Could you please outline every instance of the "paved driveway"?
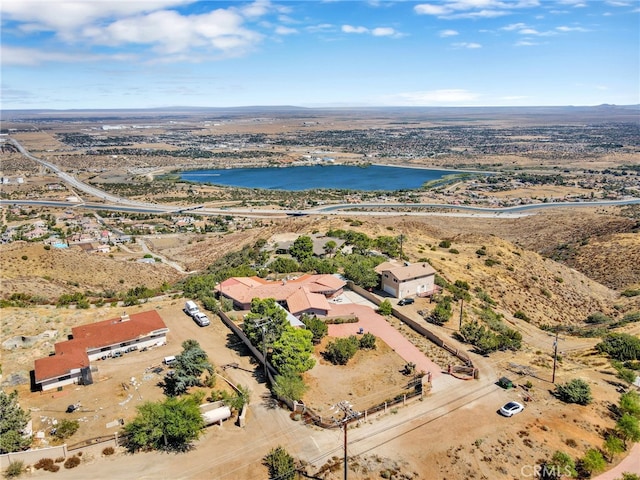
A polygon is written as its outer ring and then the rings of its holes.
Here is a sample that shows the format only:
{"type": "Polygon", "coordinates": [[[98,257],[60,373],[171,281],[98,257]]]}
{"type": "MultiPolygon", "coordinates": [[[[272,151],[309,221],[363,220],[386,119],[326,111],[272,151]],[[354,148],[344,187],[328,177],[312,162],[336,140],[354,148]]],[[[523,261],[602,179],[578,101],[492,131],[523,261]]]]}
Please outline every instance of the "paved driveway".
{"type": "Polygon", "coordinates": [[[334,337],[346,337],[357,333],[361,327],[365,333],[371,333],[381,339],[406,361],[415,363],[417,371],[431,372],[433,381],[442,374],[440,367],[428,358],[414,345],[369,306],[352,303],[334,303],[332,307],[332,315],[343,316],[357,316],[359,320],[357,323],[333,324],[328,325],[329,329],[328,334],[334,337]]]}

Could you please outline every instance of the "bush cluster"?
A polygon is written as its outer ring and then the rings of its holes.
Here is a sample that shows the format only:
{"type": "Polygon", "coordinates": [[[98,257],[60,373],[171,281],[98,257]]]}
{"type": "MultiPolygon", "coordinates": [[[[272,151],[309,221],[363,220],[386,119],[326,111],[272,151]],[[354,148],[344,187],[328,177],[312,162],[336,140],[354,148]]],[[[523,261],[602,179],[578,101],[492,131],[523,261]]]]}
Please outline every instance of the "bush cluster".
{"type": "Polygon", "coordinates": [[[354,334],[346,338],[340,338],[334,341],[329,342],[323,356],[333,364],[346,365],[351,358],[356,354],[359,349],[371,349],[375,348],[376,337],[372,334],[366,333],[359,339],[354,334]]]}
{"type": "Polygon", "coordinates": [[[54,460],[50,458],[44,458],[39,460],[34,464],[34,468],[52,472],[57,472],[60,468],[60,466],[55,464],[54,460]]]}

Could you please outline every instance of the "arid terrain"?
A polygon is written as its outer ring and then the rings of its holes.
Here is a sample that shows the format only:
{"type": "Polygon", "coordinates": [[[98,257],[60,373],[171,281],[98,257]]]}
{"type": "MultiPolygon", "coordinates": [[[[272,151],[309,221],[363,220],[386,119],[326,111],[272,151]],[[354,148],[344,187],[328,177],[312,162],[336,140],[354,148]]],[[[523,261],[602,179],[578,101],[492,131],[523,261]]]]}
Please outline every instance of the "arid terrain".
{"type": "MultiPolygon", "coordinates": [[[[130,220],[139,231],[130,242],[113,245],[108,253],[90,253],[74,245],[60,250],[40,241],[15,240],[1,245],[1,299],[6,300],[19,293],[39,299],[39,305],[0,308],[3,390],[19,390],[22,406],[31,410],[35,430],[47,430],[52,417],[63,417],[67,404],[80,402],[84,408],[71,415],[81,421],[81,429],[69,440],[70,444],[112,432],[107,422],[132,418],[140,401],[161,398],[160,377],[148,370],[168,354],[178,354],[182,340],[197,338],[223,377],[253,389],[252,408],[244,430],[227,421],[222,428],[212,427],[180,461],[158,453],[101,457],[99,450],[88,451],[80,468],[55,474],[62,478],[267,478],[261,458],[278,443],[307,464],[309,473],[326,480],[342,478],[340,430],[324,431],[291,419],[285,409],[274,409],[257,367],[218,318],[212,315],[212,325],[201,330],[180,310],[185,300],[175,283],[205,269],[224,255],[283,233],[308,235],[333,229],[355,230],[371,237],[403,235],[403,255],[409,262],[428,261],[445,280],[465,282],[489,295],[507,325],[523,334],[523,348],[516,352],[496,352],[487,357],[470,353],[481,374],[479,380],[465,381],[443,374],[426,397],[349,428],[350,478],[364,480],[395,471],[403,479],[526,478],[525,470],[561,449],[578,459],[589,448],[600,448],[604,433],[616,423],[610,413],[619,396],[620,382],[608,360],[594,351],[599,339],[560,335],[557,383],[580,377],[590,384],[595,402],[587,406],[566,405],[552,396],[553,336],[546,330],[554,326],[585,328],[587,316],[599,312],[616,320],[640,309],[640,295],[621,295],[640,288],[640,205],[543,209],[516,216],[430,213],[410,216],[404,211],[364,214],[354,211],[339,214],[290,217],[234,218],[220,231],[144,231],[146,218],[130,220]],[[99,363],[96,384],[53,393],[29,392],[29,373],[36,358],[48,355],[54,342],[66,338],[72,326],[156,308],[171,330],[166,347],[99,363]],[[165,285],[166,294],[136,306],[122,306],[105,295],[104,303],[84,309],[54,305],[60,295],[75,293],[121,293],[142,286],[157,289],[165,285]],[[495,412],[507,401],[528,399],[524,413],[505,419],[495,412]],[[508,392],[494,384],[502,376],[510,376],[518,386],[508,392]],[[225,445],[228,453],[213,460],[207,453],[225,445]],[[7,340],[22,339],[20,347],[10,348],[7,340]],[[221,369],[230,362],[242,368],[221,369]],[[45,331],[50,336],[30,341],[45,331]],[[513,317],[520,311],[528,320],[513,317]]],[[[211,206],[246,204],[260,196],[255,192],[236,193],[234,189],[163,182],[157,176],[181,169],[235,164],[232,158],[208,160],[105,152],[109,145],[80,147],[63,141],[70,134],[79,143],[78,124],[40,124],[17,118],[12,135],[36,155],[44,157],[100,188],[132,188],[121,196],[184,206],[201,200],[211,206]]],[[[405,160],[397,156],[384,163],[436,167],[509,168],[547,174],[577,175],[571,182],[608,175],[601,171],[640,165],[639,148],[632,144],[614,152],[550,152],[546,143],[526,154],[474,153],[473,158],[451,154],[405,160]]],[[[320,355],[326,340],[315,351],[318,367],[312,371],[308,403],[324,407],[349,397],[369,397],[373,403],[382,401],[407,380],[399,371],[406,362],[386,344],[370,353],[360,352],[347,367],[330,368],[320,355]]],[[[64,182],[10,148],[2,153],[2,176],[24,178],[26,182],[3,185],[3,200],[60,200],[79,193],[65,184],[61,191],[46,186],[64,182]]],[[[496,193],[496,198],[556,198],[602,192],[601,185],[526,185],[518,184],[496,193]]],[[[282,132],[279,122],[236,121],[199,129],[196,135],[269,136],[282,132]]],[[[342,129],[390,128],[388,119],[350,121],[339,116],[304,126],[300,117],[287,123],[289,131],[330,131],[342,129]]],[[[435,306],[421,297],[402,311],[461,349],[471,349],[457,340],[458,312],[443,327],[427,324],[422,317],[435,306]]],[[[3,226],[14,227],[64,212],[65,208],[30,206],[34,214],[16,214],[8,202],[2,205],[3,226]]],[[[445,370],[447,354],[396,319],[387,321],[445,370]]],[[[135,148],[186,149],[185,145],[166,141],[167,127],[136,132],[135,148]]],[[[447,197],[474,198],[473,184],[463,182],[445,187],[436,194],[444,202],[447,197]]],[[[80,125],[95,129],[86,135],[102,142],[132,130],[104,131],[85,119],[80,125]]],[[[311,146],[277,146],[278,161],[290,162],[311,146]]],[[[479,318],[479,300],[463,304],[463,321],[479,318]]],[[[260,208],[270,208],[288,201],[266,192],[260,208]]],[[[346,148],[334,156],[350,163],[357,157],[346,148]]],[[[422,128],[449,125],[443,118],[419,124],[422,128]]],[[[616,330],[640,336],[637,322],[616,330]]],[[[247,164],[274,162],[273,158],[249,158],[247,164]]],[[[420,199],[432,201],[435,194],[425,189],[420,199]]],[[[506,120],[488,127],[496,130],[511,125],[506,120]]],[[[47,477],[49,473],[35,470],[30,477],[47,477]]],[[[68,233],[76,233],[69,213],[68,233]]],[[[632,184],[638,179],[625,174],[625,181],[632,184]]],[[[521,119],[526,125],[540,126],[530,119],[521,119]]]]}

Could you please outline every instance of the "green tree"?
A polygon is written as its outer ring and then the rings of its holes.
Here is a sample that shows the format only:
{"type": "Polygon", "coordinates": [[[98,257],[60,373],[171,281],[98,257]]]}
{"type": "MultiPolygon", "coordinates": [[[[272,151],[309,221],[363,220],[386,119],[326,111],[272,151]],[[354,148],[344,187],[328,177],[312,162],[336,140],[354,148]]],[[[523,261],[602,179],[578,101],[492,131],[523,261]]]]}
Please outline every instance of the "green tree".
{"type": "Polygon", "coordinates": [[[359,340],[354,334],[346,338],[340,338],[333,341],[329,342],[324,353],[323,354],[327,360],[334,364],[344,365],[357,353],[359,346],[359,340]]]}
{"type": "Polygon", "coordinates": [[[616,455],[625,451],[625,446],[623,442],[620,438],[615,435],[608,435],[605,440],[603,444],[603,449],[608,458],[607,460],[611,463],[616,455]]]}
{"type": "Polygon", "coordinates": [[[312,341],[313,335],[309,330],[290,327],[288,327],[277,340],[273,343],[271,359],[273,365],[279,373],[283,374],[288,372],[297,373],[302,373],[312,368],[315,364],[315,360],[312,356],[313,350],[313,345],[312,341]]]}
{"type": "Polygon", "coordinates": [[[196,402],[190,397],[184,398],[168,398],[162,402],[146,402],[137,407],[138,414],[131,422],[125,425],[124,429],[128,436],[128,447],[131,451],[156,449],[163,450],[173,450],[182,451],[188,448],[190,443],[199,437],[204,422],[196,402]]]}
{"type": "Polygon", "coordinates": [[[312,239],[308,236],[302,236],[298,237],[294,242],[289,250],[290,254],[299,261],[303,261],[304,259],[309,258],[313,256],[313,243],[312,239]]]}
{"type": "Polygon", "coordinates": [[[541,470],[540,477],[544,480],[556,480],[564,476],[576,477],[577,473],[574,460],[567,454],[561,451],[556,451],[550,460],[546,462],[541,470]]]}
{"type": "Polygon", "coordinates": [[[619,401],[619,409],[622,414],[628,414],[640,419],[640,396],[637,392],[633,391],[629,391],[621,395],[619,401]]]}
{"type": "Polygon", "coordinates": [[[201,376],[205,370],[212,376],[214,372],[214,368],[208,359],[207,355],[196,340],[190,339],[185,341],[182,344],[183,349],[182,353],[176,356],[176,361],[171,375],[167,374],[164,379],[164,390],[166,395],[173,396],[185,394],[190,387],[202,385],[201,376]]]}
{"type": "Polygon", "coordinates": [[[272,389],[276,396],[293,401],[293,400],[297,401],[301,400],[308,388],[300,375],[292,372],[289,372],[283,375],[276,375],[272,389]]]}
{"type": "Polygon", "coordinates": [[[370,258],[360,255],[349,255],[347,262],[344,266],[344,276],[358,285],[364,288],[372,288],[378,286],[378,275],[374,269],[377,263],[370,258]]]}
{"type": "Polygon", "coordinates": [[[304,324],[307,330],[312,333],[312,342],[316,344],[320,343],[324,337],[328,334],[328,327],[326,323],[314,315],[302,314],[301,320],[304,324]]]}
{"type": "Polygon", "coordinates": [[[628,472],[623,472],[621,478],[616,480],[640,480],[640,475],[634,473],[628,472]]]}
{"type": "Polygon", "coordinates": [[[593,448],[586,451],[584,456],[579,463],[579,467],[581,471],[589,476],[594,473],[598,473],[604,470],[606,466],[606,462],[602,454],[599,450],[593,448]]]}
{"type": "Polygon", "coordinates": [[[31,443],[31,438],[26,438],[21,434],[28,422],[28,415],[25,411],[21,409],[18,403],[18,393],[14,390],[12,393],[8,394],[0,390],[0,454],[14,452],[26,449],[31,443]]]}
{"type": "Polygon", "coordinates": [[[63,419],[58,425],[55,432],[55,437],[59,439],[65,439],[71,437],[79,428],[79,423],[77,420],[73,420],[63,419]]]}
{"type": "Polygon", "coordinates": [[[362,349],[367,350],[371,350],[376,349],[376,336],[368,332],[364,334],[363,334],[359,341],[359,348],[362,349]]]}
{"type": "Polygon", "coordinates": [[[301,268],[299,264],[294,259],[285,257],[278,257],[272,262],[268,265],[271,270],[278,273],[287,273],[298,272],[301,268]]]}
{"type": "Polygon", "coordinates": [[[607,354],[612,358],[621,361],[632,360],[636,360],[640,359],[640,339],[632,335],[624,333],[610,333],[603,338],[602,342],[596,345],[596,349],[603,353],[607,354]]]}
{"type": "Polygon", "coordinates": [[[386,299],[382,301],[378,307],[378,313],[385,316],[391,315],[393,307],[391,303],[388,299],[386,299]]]}
{"type": "Polygon", "coordinates": [[[337,243],[333,240],[328,240],[323,247],[325,254],[329,255],[334,253],[337,247],[337,243]]]}
{"type": "Polygon", "coordinates": [[[281,336],[285,329],[289,327],[289,323],[287,319],[287,312],[276,303],[275,299],[271,298],[264,299],[254,298],[251,303],[251,311],[245,316],[245,320],[242,328],[252,344],[258,348],[263,349],[263,327],[264,329],[264,338],[267,345],[271,345],[277,339],[281,336]]]}
{"type": "Polygon", "coordinates": [[[590,403],[592,399],[590,386],[583,380],[579,379],[573,379],[568,382],[556,386],[556,390],[555,393],[558,398],[564,402],[569,403],[576,403],[582,405],[586,405],[590,403]]]}
{"type": "Polygon", "coordinates": [[[295,460],[283,447],[279,446],[272,449],[263,459],[263,464],[269,469],[269,476],[271,479],[284,480],[294,480],[296,473],[295,460]]]}
{"type": "Polygon", "coordinates": [[[400,243],[398,237],[384,236],[379,236],[374,240],[373,245],[381,252],[389,257],[394,258],[400,257],[400,243]]]}
{"type": "Polygon", "coordinates": [[[627,442],[636,442],[640,441],[640,427],[638,418],[635,417],[627,413],[624,413],[617,422],[615,427],[616,431],[623,441],[626,449],[627,442]]]}
{"type": "Polygon", "coordinates": [[[438,301],[436,306],[429,317],[429,322],[440,326],[445,324],[452,316],[452,312],[451,297],[445,296],[438,301]]]}

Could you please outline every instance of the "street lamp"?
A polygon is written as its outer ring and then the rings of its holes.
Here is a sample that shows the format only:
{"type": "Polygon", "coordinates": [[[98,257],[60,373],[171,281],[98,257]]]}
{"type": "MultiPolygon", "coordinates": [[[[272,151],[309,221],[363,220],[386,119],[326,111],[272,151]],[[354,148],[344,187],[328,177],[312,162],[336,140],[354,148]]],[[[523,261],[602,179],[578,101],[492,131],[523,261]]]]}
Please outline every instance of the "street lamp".
{"type": "Polygon", "coordinates": [[[348,474],[347,449],[347,427],[350,422],[355,419],[359,418],[361,414],[353,409],[351,404],[346,401],[342,401],[333,407],[334,412],[342,411],[344,415],[342,419],[338,423],[342,426],[344,433],[344,455],[343,459],[344,465],[344,480],[347,480],[348,474]]]}

